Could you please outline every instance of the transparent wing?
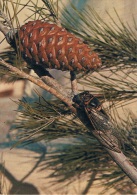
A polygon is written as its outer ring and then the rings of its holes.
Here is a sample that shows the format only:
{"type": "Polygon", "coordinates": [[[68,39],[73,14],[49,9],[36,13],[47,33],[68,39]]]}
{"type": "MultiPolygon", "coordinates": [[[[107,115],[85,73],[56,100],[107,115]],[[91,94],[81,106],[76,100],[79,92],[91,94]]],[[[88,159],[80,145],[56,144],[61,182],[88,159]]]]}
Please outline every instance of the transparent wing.
{"type": "Polygon", "coordinates": [[[114,134],[114,128],[107,115],[103,114],[102,111],[99,111],[95,109],[91,108],[90,109],[85,108],[86,113],[92,125],[94,130],[93,134],[97,137],[104,146],[112,150],[117,152],[121,152],[118,139],[117,138],[114,134]]]}

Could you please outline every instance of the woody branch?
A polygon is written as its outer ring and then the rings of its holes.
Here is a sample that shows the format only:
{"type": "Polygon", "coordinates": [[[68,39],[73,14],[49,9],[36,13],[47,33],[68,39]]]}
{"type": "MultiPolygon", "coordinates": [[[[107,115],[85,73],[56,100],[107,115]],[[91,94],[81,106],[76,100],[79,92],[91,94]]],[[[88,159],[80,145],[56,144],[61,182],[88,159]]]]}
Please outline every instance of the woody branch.
{"type": "MultiPolygon", "coordinates": [[[[50,85],[50,86],[50,87],[44,83],[41,79],[37,79],[31,76],[7,63],[3,60],[1,58],[0,64],[7,68],[11,71],[15,73],[20,76],[20,77],[28,80],[34,83],[45,90],[49,92],[53,95],[60,99],[61,100],[66,104],[67,104],[70,109],[73,113],[77,115],[77,110],[73,107],[72,102],[69,98],[63,95],[58,91],[57,91],[52,87],[51,86],[53,85],[55,85],[55,79],[53,83],[53,79],[49,77],[46,77],[48,78],[48,82],[50,85]]],[[[121,150],[121,153],[118,153],[107,148],[105,148],[109,154],[112,158],[117,164],[137,186],[137,170],[134,166],[127,158],[123,153],[121,150]]],[[[56,88],[60,88],[60,84],[56,81],[56,86],[59,86],[56,88]]],[[[93,128],[92,130],[90,126],[88,126],[88,129],[92,132],[93,132],[93,128]]],[[[97,135],[93,134],[98,140],[100,143],[99,137],[97,137],[95,136],[97,135]]],[[[80,119],[83,123],[84,125],[84,122],[80,116],[80,119]]],[[[47,82],[47,80],[45,76],[45,82],[47,82]]]]}

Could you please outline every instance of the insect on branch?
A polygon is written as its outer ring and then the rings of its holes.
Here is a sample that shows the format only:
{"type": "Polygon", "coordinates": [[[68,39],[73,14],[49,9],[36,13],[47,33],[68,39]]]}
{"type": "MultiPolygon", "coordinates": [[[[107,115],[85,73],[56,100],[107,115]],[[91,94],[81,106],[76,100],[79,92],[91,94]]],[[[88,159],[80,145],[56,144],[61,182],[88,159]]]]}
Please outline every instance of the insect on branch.
{"type": "MultiPolygon", "coordinates": [[[[11,65],[7,63],[3,60],[1,58],[0,63],[0,64],[5,67],[12,72],[16,74],[22,78],[26,79],[32,82],[50,93],[58,98],[66,104],[70,109],[82,122],[89,130],[93,136],[97,138],[97,139],[107,151],[113,159],[121,168],[133,182],[137,185],[137,170],[134,166],[126,157],[122,152],[118,145],[117,140],[117,139],[113,134],[113,128],[109,120],[106,116],[102,109],[100,109],[92,104],[90,104],[92,101],[85,99],[86,97],[85,96],[82,103],[82,105],[80,100],[78,103],[78,108],[73,107],[73,102],[60,90],[60,86],[57,81],[53,80],[49,75],[42,75],[40,79],[37,79],[26,73],[11,65]],[[97,126],[96,127],[94,121],[99,121],[97,126]],[[104,119],[106,125],[104,129],[104,125],[104,119]],[[103,120],[98,120],[102,117],[103,120]],[[92,119],[93,116],[93,121],[92,119]]],[[[72,41],[74,41],[74,44],[79,46],[83,44],[83,50],[88,51],[88,58],[82,57],[82,60],[84,64],[89,57],[95,64],[100,66],[100,60],[97,55],[93,52],[94,53],[91,53],[88,47],[79,41],[79,39],[77,43],[77,38],[71,35],[71,37],[69,37],[68,42],[65,44],[69,44],[72,41]]],[[[6,36],[9,31],[10,30],[1,23],[0,24],[0,31],[6,36]]],[[[27,53],[26,56],[28,60],[32,59],[31,57],[34,56],[36,57],[34,51],[37,52],[36,48],[34,47],[33,49],[34,43],[30,49],[31,53],[32,51],[32,56],[29,56],[27,53]],[[30,58],[31,59],[28,59],[28,55],[30,58]]],[[[65,31],[66,35],[70,35],[70,34],[66,32],[63,28],[58,27],[54,24],[51,28],[51,31],[57,29],[61,30],[62,35],[65,31]]],[[[26,43],[24,39],[25,33],[25,29],[29,27],[26,25],[20,32],[22,36],[22,44],[26,43]]],[[[43,24],[46,25],[39,28],[41,29],[36,29],[39,31],[38,32],[42,34],[44,30],[44,28],[46,29],[50,24],[43,24]]],[[[72,67],[68,65],[66,68],[69,68],[66,70],[71,70],[74,65],[75,60],[73,59],[71,62],[72,67]]],[[[37,28],[38,28],[39,24],[42,25],[43,23],[39,21],[35,22],[32,22],[31,25],[33,26],[37,24],[37,28]]],[[[29,38],[35,39],[34,32],[29,34],[29,38]]],[[[80,63],[78,64],[79,69],[84,68],[80,63]]],[[[62,36],[57,40],[61,42],[63,38],[62,36]]],[[[48,39],[50,45],[53,40],[54,39],[52,39],[48,39]]],[[[58,50],[61,56],[63,51],[59,50],[58,50]]],[[[52,53],[49,53],[51,58],[53,59],[53,57],[52,53]]],[[[90,66],[90,64],[86,64],[87,66],[87,70],[90,66]]],[[[41,41],[38,46],[41,47],[42,43],[41,41]]],[[[63,63],[60,65],[64,66],[67,65],[63,63]]],[[[43,58],[42,58],[43,62],[47,59],[43,58]]],[[[78,52],[81,52],[80,48],[78,52]]],[[[70,47],[70,53],[71,51],[72,47],[71,49],[70,47]]],[[[24,54],[24,51],[21,52],[24,54]]],[[[59,60],[58,58],[58,62],[60,62],[59,60]]],[[[37,61],[35,61],[36,65],[37,61]]],[[[41,54],[40,51],[39,54],[41,54]]],[[[50,61],[49,64],[50,66],[50,61]]]]}

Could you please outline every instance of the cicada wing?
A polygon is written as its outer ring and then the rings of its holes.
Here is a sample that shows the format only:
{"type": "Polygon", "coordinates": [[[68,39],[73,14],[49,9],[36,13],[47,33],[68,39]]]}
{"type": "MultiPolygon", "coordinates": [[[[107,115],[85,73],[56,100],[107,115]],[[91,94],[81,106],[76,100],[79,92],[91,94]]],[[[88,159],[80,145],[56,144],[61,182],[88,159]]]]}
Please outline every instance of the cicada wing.
{"type": "Polygon", "coordinates": [[[103,114],[99,111],[94,109],[90,109],[90,110],[85,108],[85,111],[94,129],[94,131],[93,129],[95,135],[99,138],[100,142],[106,147],[112,150],[117,152],[121,152],[121,149],[120,151],[118,140],[113,133],[114,129],[113,125],[112,124],[109,120],[107,116],[103,114]]]}

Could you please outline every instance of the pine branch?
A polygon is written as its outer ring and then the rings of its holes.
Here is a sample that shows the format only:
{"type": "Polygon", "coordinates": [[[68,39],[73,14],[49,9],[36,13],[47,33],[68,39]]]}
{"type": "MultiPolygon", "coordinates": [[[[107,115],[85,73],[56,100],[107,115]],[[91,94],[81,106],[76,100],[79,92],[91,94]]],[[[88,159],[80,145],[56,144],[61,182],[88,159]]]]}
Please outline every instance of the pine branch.
{"type": "MultiPolygon", "coordinates": [[[[30,81],[34,83],[45,90],[49,92],[53,95],[60,99],[61,100],[69,106],[70,110],[72,110],[72,112],[76,113],[76,109],[72,106],[72,102],[68,98],[63,96],[63,95],[59,93],[54,89],[45,84],[41,79],[37,79],[33,77],[32,76],[27,74],[24,72],[19,70],[18,68],[14,67],[11,65],[7,63],[3,60],[1,58],[0,60],[1,60],[0,63],[0,64],[8,69],[13,72],[14,72],[22,78],[30,81]]],[[[51,82],[52,84],[52,81],[51,82]]]]}
{"type": "Polygon", "coordinates": [[[41,78],[44,83],[45,83],[52,88],[56,89],[56,91],[57,91],[65,97],[65,96],[68,97],[69,95],[66,91],[63,86],[58,83],[57,82],[56,80],[50,77],[46,76],[42,76],[41,78]]]}
{"type": "Polygon", "coordinates": [[[109,150],[106,148],[106,150],[107,150],[109,154],[112,158],[126,174],[137,186],[137,170],[131,162],[132,161],[129,161],[125,155],[121,152],[120,154],[118,153],[113,152],[115,151],[109,150]]]}
{"type": "MultiPolygon", "coordinates": [[[[54,95],[68,105],[70,109],[73,113],[77,114],[77,113],[76,109],[72,106],[72,102],[66,97],[63,95],[59,93],[54,89],[48,86],[42,81],[40,79],[36,79],[33,77],[27,74],[22,71],[18,70],[17,68],[10,65],[1,59],[0,64],[8,68],[9,70],[14,72],[23,78],[28,80],[34,83],[42,88],[47,91],[54,95]]],[[[132,181],[136,184],[137,184],[137,170],[134,166],[126,157],[122,152],[118,153],[109,149],[105,147],[105,148],[110,155],[113,159],[122,169],[132,181]]],[[[98,140],[102,145],[102,141],[101,141],[99,136],[95,133],[94,132],[90,125],[85,124],[89,129],[92,133],[98,140]]],[[[87,122],[85,120],[85,117],[83,121],[82,115],[79,114],[78,116],[80,116],[80,121],[81,119],[83,123],[87,122]]],[[[101,129],[100,130],[101,132],[101,129]]]]}

